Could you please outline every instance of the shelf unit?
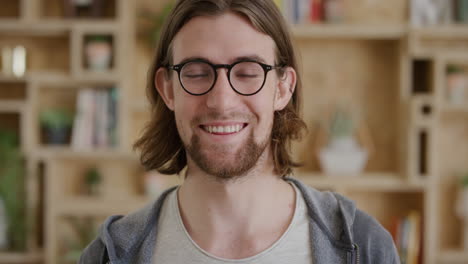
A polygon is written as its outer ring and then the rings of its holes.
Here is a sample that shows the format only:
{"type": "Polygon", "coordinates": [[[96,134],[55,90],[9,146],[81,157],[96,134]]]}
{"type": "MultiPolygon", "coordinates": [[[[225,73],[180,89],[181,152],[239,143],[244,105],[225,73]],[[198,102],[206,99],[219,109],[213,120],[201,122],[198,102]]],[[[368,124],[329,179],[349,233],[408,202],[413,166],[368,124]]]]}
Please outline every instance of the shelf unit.
{"type": "MultiPolygon", "coordinates": [[[[62,245],[60,228],[70,214],[81,215],[87,212],[99,210],[105,215],[126,212],[131,208],[142,204],[141,200],[120,203],[120,207],[111,200],[104,204],[97,200],[87,200],[80,197],[69,197],[61,203],[60,197],[53,197],[53,185],[49,180],[55,176],[49,172],[54,166],[54,158],[59,157],[72,160],[93,159],[99,164],[111,159],[123,159],[133,164],[138,164],[137,159],[128,149],[126,117],[126,93],[131,86],[132,76],[123,74],[132,70],[132,65],[128,61],[128,52],[132,47],[133,25],[133,3],[123,0],[105,0],[102,18],[77,17],[66,17],[64,5],[65,1],[55,0],[7,0],[2,2],[0,13],[0,49],[7,46],[22,45],[27,49],[27,69],[25,75],[20,77],[4,74],[0,69],[0,125],[9,127],[21,135],[20,141],[26,162],[27,216],[29,228],[26,252],[0,253],[0,263],[61,263],[61,251],[54,245],[62,245]],[[75,150],[68,146],[56,146],[44,144],[41,139],[41,132],[39,128],[39,112],[45,108],[56,107],[76,109],[77,95],[84,86],[99,89],[117,87],[118,93],[117,118],[118,144],[115,148],[103,149],[75,150]],[[84,51],[85,39],[90,35],[108,35],[112,40],[112,63],[109,71],[95,72],[88,69],[84,61],[84,51]],[[74,207],[80,209],[74,214],[74,207]]],[[[67,179],[68,171],[64,169],[62,178],[67,179]]]]}
{"type": "MultiPolygon", "coordinates": [[[[423,231],[424,263],[468,263],[467,252],[461,249],[461,225],[455,216],[453,206],[456,188],[456,171],[467,171],[468,137],[467,131],[468,109],[465,105],[453,105],[446,100],[445,71],[448,64],[468,65],[468,26],[459,25],[412,28],[407,19],[409,0],[397,0],[389,2],[357,0],[348,9],[347,22],[342,24],[292,25],[292,32],[301,60],[304,95],[304,118],[310,130],[302,141],[293,145],[293,155],[305,165],[294,173],[297,177],[317,189],[337,191],[356,201],[358,206],[375,217],[388,229],[392,218],[405,215],[412,211],[418,211],[424,219],[423,231]],[[371,132],[376,151],[372,154],[363,175],[350,176],[325,175],[320,169],[316,153],[316,134],[330,106],[341,102],[350,102],[360,114],[371,132]]],[[[18,131],[27,162],[28,216],[35,231],[28,239],[28,251],[24,253],[0,254],[0,263],[60,263],[64,251],[63,234],[71,234],[67,222],[70,217],[93,217],[99,221],[112,214],[124,214],[141,207],[153,199],[144,194],[144,171],[131,147],[150,117],[149,105],[145,96],[146,74],[154,54],[144,36],[137,34],[139,10],[159,10],[167,0],[153,1],[108,0],[104,18],[65,18],[62,0],[6,0],[0,14],[0,45],[21,44],[28,48],[28,69],[24,77],[17,78],[0,74],[0,121],[18,131]],[[59,105],[74,108],[78,91],[84,86],[99,87],[118,86],[120,97],[118,111],[118,147],[109,149],[75,150],[67,146],[49,146],[41,143],[37,112],[47,106],[59,105]],[[112,35],[114,54],[113,68],[108,72],[96,74],[85,70],[82,56],[84,38],[91,34],[112,35]],[[91,167],[99,168],[103,177],[100,196],[92,197],[81,194],[84,170],[91,167]],[[20,90],[11,94],[5,90],[20,90]]],[[[180,178],[172,177],[167,186],[180,182],[180,178]]]]}

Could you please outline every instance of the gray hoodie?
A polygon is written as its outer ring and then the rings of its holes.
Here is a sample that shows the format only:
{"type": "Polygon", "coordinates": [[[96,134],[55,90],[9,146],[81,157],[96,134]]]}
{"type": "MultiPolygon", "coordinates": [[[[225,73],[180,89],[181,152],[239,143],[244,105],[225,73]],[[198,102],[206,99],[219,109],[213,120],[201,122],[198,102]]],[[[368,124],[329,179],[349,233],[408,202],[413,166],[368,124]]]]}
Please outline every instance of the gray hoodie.
{"type": "MultiPolygon", "coordinates": [[[[308,208],[309,224],[311,235],[310,245],[313,251],[313,264],[340,264],[361,264],[365,263],[396,264],[400,263],[398,255],[391,236],[377,221],[367,214],[357,209],[352,201],[338,194],[330,192],[320,192],[289,176],[286,180],[293,182],[302,193],[308,208]]],[[[174,191],[175,187],[164,192],[157,201],[140,210],[126,216],[110,216],[102,226],[99,235],[84,251],[78,264],[99,264],[104,263],[119,264],[138,263],[153,264],[153,253],[156,246],[158,219],[164,200],[170,192],[174,191]]]]}

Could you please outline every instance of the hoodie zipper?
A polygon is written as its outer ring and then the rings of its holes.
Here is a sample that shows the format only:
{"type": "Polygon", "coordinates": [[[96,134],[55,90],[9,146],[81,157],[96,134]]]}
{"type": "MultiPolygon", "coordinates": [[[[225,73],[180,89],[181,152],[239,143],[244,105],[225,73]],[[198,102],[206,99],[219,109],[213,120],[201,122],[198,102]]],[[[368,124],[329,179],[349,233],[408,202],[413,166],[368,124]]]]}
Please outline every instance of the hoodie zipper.
{"type": "Polygon", "coordinates": [[[354,263],[359,264],[360,260],[359,262],[360,258],[359,251],[359,246],[357,244],[353,244],[353,247],[356,252],[356,262],[354,263]]]}

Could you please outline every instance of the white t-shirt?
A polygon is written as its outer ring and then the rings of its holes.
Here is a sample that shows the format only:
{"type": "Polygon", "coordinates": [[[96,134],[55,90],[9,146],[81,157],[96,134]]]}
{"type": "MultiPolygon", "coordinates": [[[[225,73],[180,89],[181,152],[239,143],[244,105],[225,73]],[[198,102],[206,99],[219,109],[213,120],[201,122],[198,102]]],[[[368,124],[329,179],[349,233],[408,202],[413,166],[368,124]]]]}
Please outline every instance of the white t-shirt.
{"type": "Polygon", "coordinates": [[[155,252],[154,263],[161,264],[183,264],[187,263],[200,264],[226,264],[230,263],[261,264],[282,264],[286,263],[303,264],[308,264],[312,263],[312,255],[310,242],[309,223],[305,202],[301,193],[293,183],[294,188],[296,195],[296,206],[293,218],[287,229],[284,233],[272,246],[256,255],[242,259],[225,259],[214,256],[200,248],[191,238],[186,229],[182,221],[179,209],[177,195],[178,189],[170,194],[167,198],[162,208],[160,216],[156,246],[155,252]]]}

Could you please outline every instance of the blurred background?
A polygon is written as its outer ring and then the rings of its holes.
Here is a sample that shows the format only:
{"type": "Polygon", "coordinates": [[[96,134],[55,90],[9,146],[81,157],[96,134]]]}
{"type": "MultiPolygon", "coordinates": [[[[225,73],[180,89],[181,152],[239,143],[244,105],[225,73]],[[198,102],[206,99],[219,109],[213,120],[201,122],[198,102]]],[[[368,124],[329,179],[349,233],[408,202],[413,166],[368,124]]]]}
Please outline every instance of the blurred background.
{"type": "MultiPolygon", "coordinates": [[[[304,94],[303,115],[309,131],[293,148],[294,157],[305,165],[295,172],[296,176],[317,189],[336,191],[356,201],[359,207],[378,219],[394,238],[403,263],[468,263],[468,0],[277,0],[276,2],[290,24],[293,38],[299,53],[304,94]]],[[[151,201],[164,189],[182,181],[179,176],[166,176],[144,171],[132,146],[150,117],[149,105],[145,95],[146,76],[162,23],[174,4],[172,0],[0,0],[0,263],[76,263],[81,251],[93,238],[99,225],[108,215],[128,213],[151,201]]]]}

